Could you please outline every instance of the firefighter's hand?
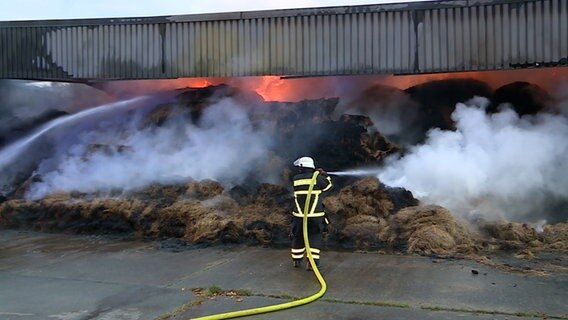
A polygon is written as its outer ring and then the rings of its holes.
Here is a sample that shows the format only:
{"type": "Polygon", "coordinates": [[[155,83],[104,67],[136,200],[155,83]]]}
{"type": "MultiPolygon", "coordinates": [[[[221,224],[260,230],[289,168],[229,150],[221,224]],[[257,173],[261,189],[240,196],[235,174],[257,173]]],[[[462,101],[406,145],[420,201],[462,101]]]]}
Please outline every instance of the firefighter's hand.
{"type": "Polygon", "coordinates": [[[326,176],[328,175],[326,171],[321,168],[318,168],[317,171],[322,175],[326,176]]]}
{"type": "Polygon", "coordinates": [[[335,230],[332,224],[330,223],[329,223],[326,225],[326,229],[327,233],[331,234],[335,232],[335,230]]]}

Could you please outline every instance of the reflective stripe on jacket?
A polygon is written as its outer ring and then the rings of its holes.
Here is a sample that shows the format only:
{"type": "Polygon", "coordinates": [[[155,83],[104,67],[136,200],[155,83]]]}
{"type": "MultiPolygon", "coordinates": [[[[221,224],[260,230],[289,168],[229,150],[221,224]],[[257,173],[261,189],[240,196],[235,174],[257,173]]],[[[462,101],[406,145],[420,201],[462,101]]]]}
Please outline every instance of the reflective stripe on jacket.
{"type": "MultiPolygon", "coordinates": [[[[318,175],[310,198],[310,203],[308,207],[308,217],[323,217],[325,214],[321,198],[322,193],[329,190],[332,186],[331,177],[327,176],[318,175]]],[[[294,176],[294,197],[295,207],[292,214],[297,217],[303,217],[303,212],[308,191],[314,172],[304,172],[306,173],[301,173],[294,176]]]]}

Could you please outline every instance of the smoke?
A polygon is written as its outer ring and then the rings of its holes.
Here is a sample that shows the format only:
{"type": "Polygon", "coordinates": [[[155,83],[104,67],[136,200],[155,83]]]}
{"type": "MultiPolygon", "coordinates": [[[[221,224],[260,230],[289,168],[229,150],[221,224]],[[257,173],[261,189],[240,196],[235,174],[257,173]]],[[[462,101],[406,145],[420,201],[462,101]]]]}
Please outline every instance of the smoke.
{"type": "Polygon", "coordinates": [[[30,129],[42,123],[64,114],[72,113],[101,104],[110,102],[110,98],[103,92],[83,84],[74,84],[47,82],[39,82],[19,80],[0,80],[0,145],[14,140],[30,129]]]}
{"type": "Polygon", "coordinates": [[[43,162],[37,172],[42,176],[42,182],[34,184],[26,197],[36,199],[55,192],[109,192],[115,190],[129,191],[154,183],[168,184],[187,181],[189,179],[214,179],[221,182],[235,184],[242,182],[247,175],[266,160],[271,138],[260,130],[253,128],[246,111],[232,99],[225,99],[220,102],[205,109],[198,123],[193,124],[181,117],[169,119],[165,124],[159,127],[138,128],[138,118],[134,118],[125,126],[118,131],[114,125],[107,124],[91,131],[80,133],[74,145],[61,147],[61,152],[43,162]]]}
{"type": "Polygon", "coordinates": [[[520,117],[506,105],[499,113],[490,115],[485,112],[490,100],[477,97],[464,104],[458,103],[452,118],[456,124],[456,131],[430,130],[425,143],[412,148],[403,157],[389,159],[379,179],[387,185],[407,188],[423,201],[443,205],[456,214],[468,217],[480,215],[489,218],[504,218],[515,221],[534,222],[542,218],[564,222],[568,216],[566,205],[568,201],[568,164],[565,160],[568,156],[568,121],[566,117],[547,114],[520,117]]]}
{"type": "Polygon", "coordinates": [[[420,119],[419,104],[411,98],[408,94],[401,90],[396,88],[382,85],[374,85],[361,92],[347,92],[346,96],[356,97],[341,99],[335,111],[336,115],[340,115],[345,113],[355,115],[364,115],[369,117],[378,131],[384,136],[393,142],[405,144],[416,141],[420,135],[421,127],[418,122],[420,119]]]}
{"type": "Polygon", "coordinates": [[[110,97],[103,92],[87,85],[81,84],[30,81],[18,80],[2,80],[0,83],[0,96],[2,99],[2,107],[0,108],[4,113],[8,113],[17,118],[25,118],[38,115],[48,110],[58,110],[71,113],[105,103],[110,102],[110,97]]]}

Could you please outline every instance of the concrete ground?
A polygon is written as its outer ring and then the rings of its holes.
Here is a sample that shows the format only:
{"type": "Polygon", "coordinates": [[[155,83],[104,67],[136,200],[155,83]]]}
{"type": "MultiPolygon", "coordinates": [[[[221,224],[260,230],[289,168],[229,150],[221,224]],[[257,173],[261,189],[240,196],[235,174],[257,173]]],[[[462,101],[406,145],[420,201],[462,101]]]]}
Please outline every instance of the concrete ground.
{"type": "MultiPolygon", "coordinates": [[[[175,246],[164,249],[163,243],[128,241],[101,237],[47,234],[10,230],[0,230],[0,319],[51,319],[58,320],[99,319],[103,320],[181,319],[290,301],[296,297],[309,296],[320,289],[312,272],[292,268],[287,250],[257,248],[238,246],[172,250],[175,246]]],[[[372,253],[323,252],[322,271],[329,288],[323,298],[309,305],[275,313],[248,317],[252,319],[512,319],[544,318],[568,319],[568,277],[567,273],[544,276],[535,276],[506,273],[471,261],[459,260],[436,260],[424,257],[383,255],[372,253]],[[473,275],[472,268],[480,273],[473,275]]]]}

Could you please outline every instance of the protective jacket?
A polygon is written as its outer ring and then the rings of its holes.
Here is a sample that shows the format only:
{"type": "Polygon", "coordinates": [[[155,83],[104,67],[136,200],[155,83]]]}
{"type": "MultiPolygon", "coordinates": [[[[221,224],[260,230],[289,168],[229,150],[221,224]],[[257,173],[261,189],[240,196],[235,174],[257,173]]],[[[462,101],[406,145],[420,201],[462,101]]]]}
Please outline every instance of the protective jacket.
{"type": "MultiPolygon", "coordinates": [[[[325,215],[321,194],[332,187],[331,177],[319,174],[313,187],[308,208],[308,217],[324,217],[325,215]]],[[[309,187],[314,173],[312,172],[308,171],[295,175],[293,183],[294,187],[294,197],[295,207],[292,213],[294,216],[302,218],[309,187]]]]}

